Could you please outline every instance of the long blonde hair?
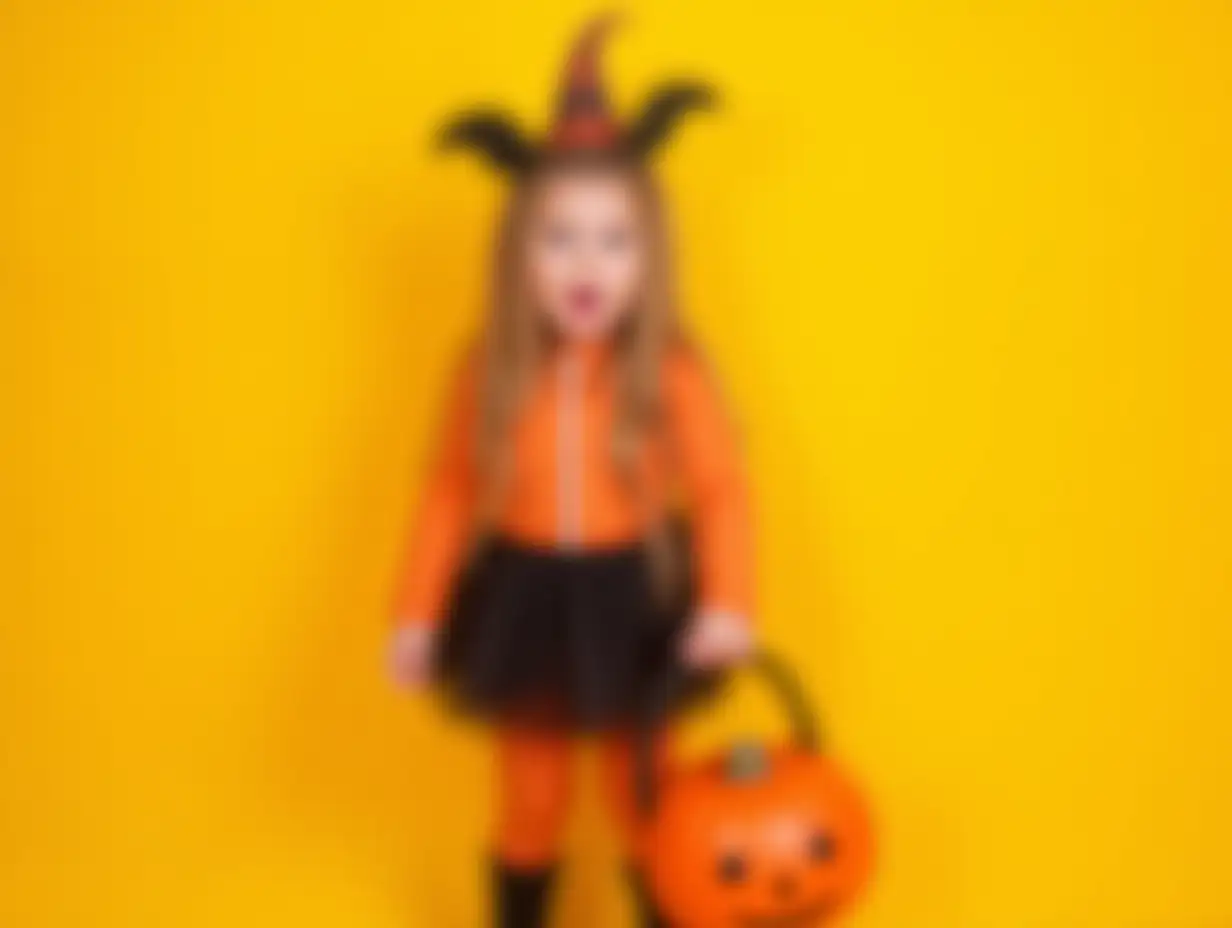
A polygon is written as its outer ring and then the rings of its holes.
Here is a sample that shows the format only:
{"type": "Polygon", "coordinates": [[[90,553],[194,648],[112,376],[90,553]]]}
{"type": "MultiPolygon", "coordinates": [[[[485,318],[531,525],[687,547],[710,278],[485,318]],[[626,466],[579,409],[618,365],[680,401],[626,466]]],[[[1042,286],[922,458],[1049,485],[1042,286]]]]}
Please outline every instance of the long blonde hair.
{"type": "Polygon", "coordinates": [[[526,232],[532,210],[547,177],[558,171],[615,172],[631,185],[641,217],[647,242],[647,272],[638,303],[624,318],[615,339],[616,403],[610,446],[613,462],[633,493],[638,491],[636,461],[639,447],[662,423],[661,374],[664,353],[680,336],[677,326],[669,231],[662,196],[650,172],[640,164],[607,158],[600,160],[573,160],[549,165],[518,183],[511,194],[498,230],[486,323],[482,339],[483,369],[477,442],[486,522],[495,515],[509,471],[509,435],[516,413],[553,339],[532,299],[525,273],[526,232]]]}

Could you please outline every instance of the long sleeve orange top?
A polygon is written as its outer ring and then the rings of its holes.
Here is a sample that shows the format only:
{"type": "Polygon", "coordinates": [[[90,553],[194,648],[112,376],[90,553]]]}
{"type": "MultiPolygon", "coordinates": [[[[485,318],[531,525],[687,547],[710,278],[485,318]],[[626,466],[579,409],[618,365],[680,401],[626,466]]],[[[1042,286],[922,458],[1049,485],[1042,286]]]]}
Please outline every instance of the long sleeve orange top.
{"type": "MultiPolygon", "coordinates": [[[[514,419],[510,464],[492,527],[506,537],[529,546],[587,551],[634,542],[679,499],[692,526],[700,608],[752,615],[751,520],[747,482],[733,427],[705,367],[693,352],[681,346],[666,357],[661,375],[665,426],[639,457],[639,491],[634,495],[610,454],[614,395],[611,358],[603,348],[562,353],[545,364],[514,419]]],[[[401,624],[438,622],[476,526],[480,481],[475,450],[479,373],[474,363],[465,363],[452,384],[417,519],[412,528],[396,600],[396,619],[401,624]]]]}

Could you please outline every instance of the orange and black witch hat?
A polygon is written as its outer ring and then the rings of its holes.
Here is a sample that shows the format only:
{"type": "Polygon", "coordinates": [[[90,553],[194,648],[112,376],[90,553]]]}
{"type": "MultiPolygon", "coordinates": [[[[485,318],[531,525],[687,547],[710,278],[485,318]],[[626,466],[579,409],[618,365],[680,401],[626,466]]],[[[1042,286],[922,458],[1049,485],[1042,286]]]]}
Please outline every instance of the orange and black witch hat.
{"type": "Polygon", "coordinates": [[[472,110],[457,116],[443,127],[441,142],[446,148],[463,147],[480,153],[499,169],[515,175],[525,174],[544,161],[575,154],[593,154],[645,159],[666,140],[679,118],[690,110],[711,107],[715,94],[708,85],[689,81],[670,82],[654,90],[633,122],[622,125],[613,112],[602,82],[600,63],[602,49],[617,20],[610,13],[592,20],[581,32],[566,63],[553,125],[542,143],[529,139],[514,120],[501,111],[492,109],[472,110]]]}

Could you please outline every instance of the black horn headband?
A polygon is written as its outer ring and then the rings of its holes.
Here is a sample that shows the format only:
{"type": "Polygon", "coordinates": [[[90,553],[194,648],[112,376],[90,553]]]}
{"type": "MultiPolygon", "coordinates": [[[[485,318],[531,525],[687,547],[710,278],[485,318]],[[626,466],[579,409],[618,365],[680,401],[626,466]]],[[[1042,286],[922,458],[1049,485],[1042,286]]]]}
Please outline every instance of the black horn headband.
{"type": "Polygon", "coordinates": [[[457,115],[444,126],[440,141],[445,148],[465,148],[480,154],[497,169],[516,176],[525,174],[548,157],[575,154],[606,154],[619,155],[641,160],[649,157],[665,142],[681,118],[690,111],[713,108],[717,95],[708,84],[691,81],[675,81],[662,85],[650,94],[635,119],[623,126],[612,112],[601,78],[599,63],[602,49],[617,20],[609,14],[592,21],[583,29],[567,60],[552,128],[543,142],[532,141],[512,118],[498,109],[476,109],[457,115]]]}

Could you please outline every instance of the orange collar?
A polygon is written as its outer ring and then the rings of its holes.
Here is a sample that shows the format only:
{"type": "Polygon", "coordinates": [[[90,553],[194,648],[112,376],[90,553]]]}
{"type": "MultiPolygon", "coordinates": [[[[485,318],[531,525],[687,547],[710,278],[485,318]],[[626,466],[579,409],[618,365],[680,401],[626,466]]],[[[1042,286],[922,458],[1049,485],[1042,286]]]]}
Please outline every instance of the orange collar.
{"type": "Polygon", "coordinates": [[[588,379],[597,375],[606,370],[614,352],[611,342],[607,339],[595,340],[573,341],[557,345],[549,357],[553,365],[563,363],[568,359],[578,363],[583,376],[588,379]]]}

